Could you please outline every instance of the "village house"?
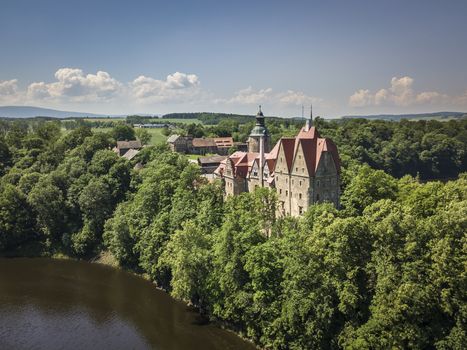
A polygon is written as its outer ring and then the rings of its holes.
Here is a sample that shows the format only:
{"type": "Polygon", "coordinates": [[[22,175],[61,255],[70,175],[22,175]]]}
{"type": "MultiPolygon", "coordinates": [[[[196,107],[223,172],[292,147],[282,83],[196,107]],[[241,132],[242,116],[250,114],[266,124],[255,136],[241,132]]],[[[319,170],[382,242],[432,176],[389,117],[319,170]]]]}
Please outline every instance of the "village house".
{"type": "Polygon", "coordinates": [[[132,150],[132,155],[136,149],[137,152],[138,151],[142,148],[142,144],[141,144],[140,140],[129,140],[131,141],[125,140],[127,141],[117,141],[117,145],[112,150],[120,156],[124,156],[128,151],[132,150]]]}
{"type": "Polygon", "coordinates": [[[212,174],[217,169],[221,162],[225,160],[227,156],[222,156],[216,155],[214,156],[200,157],[196,160],[201,169],[202,174],[212,174]]]}
{"type": "Polygon", "coordinates": [[[167,141],[171,150],[175,152],[184,153],[204,155],[207,154],[213,154],[228,155],[229,149],[235,145],[232,137],[206,138],[194,138],[190,136],[171,135],[167,141]]]}
{"type": "Polygon", "coordinates": [[[224,160],[215,171],[216,175],[225,181],[225,195],[237,195],[243,192],[250,192],[259,187],[266,187],[274,189],[277,193],[279,204],[278,211],[280,215],[300,216],[314,203],[329,202],[339,208],[340,188],[340,161],[336,145],[328,138],[322,138],[313,124],[312,114],[295,137],[282,137],[270,151],[270,135],[265,125],[264,116],[260,108],[256,118],[256,124],[250,134],[248,141],[248,152],[235,152],[224,160]]]}

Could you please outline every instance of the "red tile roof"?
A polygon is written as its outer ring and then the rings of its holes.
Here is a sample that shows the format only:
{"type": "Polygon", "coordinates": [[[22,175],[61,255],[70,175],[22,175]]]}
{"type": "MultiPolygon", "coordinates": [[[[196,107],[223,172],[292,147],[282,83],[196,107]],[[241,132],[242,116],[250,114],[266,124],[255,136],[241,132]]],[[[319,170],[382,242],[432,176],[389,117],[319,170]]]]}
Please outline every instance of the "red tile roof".
{"type": "Polygon", "coordinates": [[[216,143],[215,143],[214,139],[210,138],[193,138],[192,143],[193,147],[216,147],[216,143]]]}
{"type": "Polygon", "coordinates": [[[281,142],[281,145],[284,150],[284,152],[288,169],[289,173],[290,172],[292,165],[294,155],[295,151],[295,145],[296,139],[294,138],[281,138],[279,142],[281,142]]]}
{"type": "MultiPolygon", "coordinates": [[[[337,171],[340,172],[340,161],[336,145],[329,139],[321,138],[316,128],[312,127],[308,130],[302,128],[296,137],[284,137],[279,140],[270,152],[265,154],[265,159],[271,173],[274,172],[280,148],[283,148],[287,166],[289,173],[291,170],[293,161],[297,150],[300,145],[302,147],[307,168],[310,176],[314,176],[318,167],[320,158],[324,152],[330,152],[336,166],[337,171]]],[[[228,158],[235,170],[235,176],[246,177],[251,170],[253,164],[259,157],[259,153],[252,153],[237,151],[228,158]]],[[[219,171],[223,171],[220,165],[219,171]]]]}
{"type": "Polygon", "coordinates": [[[222,148],[229,148],[233,146],[234,145],[233,138],[231,137],[220,137],[218,138],[214,138],[214,142],[216,143],[217,147],[222,148]]]}

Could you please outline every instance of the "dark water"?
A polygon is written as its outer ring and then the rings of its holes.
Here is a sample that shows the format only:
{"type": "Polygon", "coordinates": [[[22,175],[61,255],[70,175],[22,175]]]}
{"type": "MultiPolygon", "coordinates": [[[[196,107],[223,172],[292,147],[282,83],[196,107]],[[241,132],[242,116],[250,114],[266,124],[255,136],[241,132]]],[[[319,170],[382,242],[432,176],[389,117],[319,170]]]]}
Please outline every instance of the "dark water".
{"type": "Polygon", "coordinates": [[[24,258],[6,259],[0,258],[0,349],[204,349],[253,349],[253,347],[233,334],[222,330],[212,325],[203,325],[198,315],[183,304],[174,300],[143,279],[125,272],[105,266],[83,262],[37,258],[33,259],[24,258]]]}

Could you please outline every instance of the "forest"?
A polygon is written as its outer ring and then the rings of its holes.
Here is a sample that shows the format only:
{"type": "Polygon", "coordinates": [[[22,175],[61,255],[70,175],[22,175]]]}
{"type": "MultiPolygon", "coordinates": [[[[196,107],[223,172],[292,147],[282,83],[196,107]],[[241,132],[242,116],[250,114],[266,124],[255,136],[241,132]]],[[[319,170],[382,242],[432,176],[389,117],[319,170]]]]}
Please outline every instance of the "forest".
{"type": "MultiPolygon", "coordinates": [[[[467,250],[467,176],[466,172],[467,121],[406,121],[396,122],[357,120],[329,122],[318,119],[315,124],[323,136],[331,137],[338,146],[343,163],[341,209],[326,203],[312,206],[301,218],[277,217],[275,192],[264,189],[224,199],[221,181],[208,183],[184,155],[170,152],[164,144],[144,148],[131,162],[117,156],[111,149],[116,141],[135,138],[135,131],[126,124],[115,125],[110,131],[94,132],[85,123],[65,132],[58,121],[0,121],[0,255],[64,255],[78,259],[89,259],[103,252],[110,252],[121,267],[143,275],[175,297],[197,307],[206,317],[268,349],[431,349],[463,349],[467,341],[467,250]],[[139,162],[145,165],[140,171],[133,167],[139,162]]],[[[292,121],[281,123],[274,120],[267,124],[273,136],[293,134],[298,126],[292,121]]],[[[221,121],[216,127],[202,126],[201,133],[218,133],[224,127],[241,135],[244,126],[221,121]]]]}

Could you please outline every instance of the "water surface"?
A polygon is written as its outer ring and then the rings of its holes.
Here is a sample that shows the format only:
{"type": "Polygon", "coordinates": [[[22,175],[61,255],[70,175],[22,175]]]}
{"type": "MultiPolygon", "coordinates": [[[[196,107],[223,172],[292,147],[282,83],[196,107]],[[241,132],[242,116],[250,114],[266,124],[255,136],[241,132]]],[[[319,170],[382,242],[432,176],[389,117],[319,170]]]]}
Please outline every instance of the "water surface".
{"type": "Polygon", "coordinates": [[[235,335],[209,324],[203,324],[198,314],[182,303],[176,301],[165,293],[156,289],[151,283],[137,276],[106,266],[76,261],[39,258],[20,258],[10,259],[0,258],[0,349],[182,349],[255,349],[252,345],[242,340],[235,335]]]}

